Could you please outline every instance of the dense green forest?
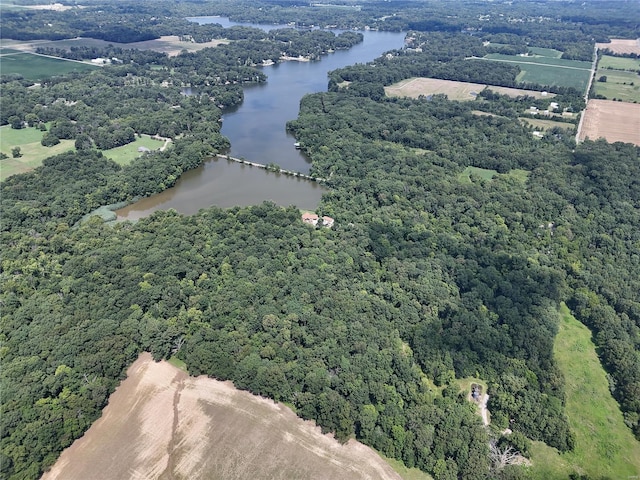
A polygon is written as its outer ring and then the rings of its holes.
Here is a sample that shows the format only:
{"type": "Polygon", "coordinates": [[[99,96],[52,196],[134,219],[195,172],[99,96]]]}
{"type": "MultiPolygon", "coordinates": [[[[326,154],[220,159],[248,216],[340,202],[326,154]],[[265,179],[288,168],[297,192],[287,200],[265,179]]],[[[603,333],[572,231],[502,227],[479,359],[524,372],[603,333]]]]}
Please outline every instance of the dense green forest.
{"type": "MultiPolygon", "coordinates": [[[[561,49],[572,59],[592,54],[594,38],[638,34],[629,14],[637,5],[615,1],[581,10],[570,4],[500,4],[502,11],[525,18],[544,17],[539,23],[491,21],[479,31],[478,15],[501,11],[497,5],[471,4],[454,19],[440,2],[367,2],[347,8],[298,8],[284,2],[119,3],[106,6],[87,1],[87,11],[3,13],[3,38],[61,38],[82,34],[119,42],[170,34],[232,39],[230,44],[170,58],[162,54],[111,47],[42,52],[72,58],[117,57],[120,61],[97,71],[52,78],[34,88],[20,78],[2,78],[0,123],[20,128],[44,128],[43,135],[75,139],[76,151],[49,158],[33,173],[11,176],[0,185],[2,313],[0,336],[0,476],[10,479],[36,479],[100,414],[110,394],[141,351],[150,351],[156,359],[178,356],[192,372],[232,380],[237,387],[284,402],[343,441],[353,436],[387,455],[443,479],[528,478],[525,466],[500,466],[489,456],[489,443],[526,453],[529,440],[541,440],[561,451],[571,450],[575,442],[564,412],[564,379],[552,356],[560,302],[565,300],[577,318],[590,328],[628,426],[640,438],[640,153],[637,146],[600,141],[577,144],[558,128],[537,139],[516,117],[531,104],[544,108],[551,99],[513,98],[485,92],[473,103],[453,102],[442,96],[412,100],[384,97],[384,86],[416,75],[513,86],[518,70],[508,65],[463,60],[490,52],[486,41],[525,48],[527,44],[561,49]],[[287,125],[313,161],[311,174],[329,180],[318,212],[336,218],[334,229],[314,229],[301,222],[299,209],[270,204],[224,210],[212,207],[188,218],[172,211],[156,213],[136,223],[105,224],[98,217],[79,225],[79,218],[100,206],[156,193],[170,187],[182,173],[229,145],[220,132],[221,109],[242,102],[242,86],[267,79],[255,64],[280,57],[285,42],[293,55],[312,55],[361,42],[361,35],[316,31],[201,28],[180,18],[186,14],[234,14],[240,20],[359,26],[362,21],[396,30],[411,29],[409,45],[426,48],[391,52],[368,65],[358,65],[331,72],[328,91],[304,97],[298,118],[287,125]],[[173,138],[172,149],[147,154],[124,168],[105,158],[100,152],[142,133],[173,138]],[[487,429],[454,380],[476,376],[489,383],[492,428],[487,429]],[[492,180],[460,177],[468,165],[498,171],[492,180]],[[96,32],[93,8],[109,9],[108,21],[96,32]],[[35,18],[56,25],[46,37],[35,18]],[[186,86],[197,87],[200,95],[181,95],[186,86]],[[145,30],[135,26],[148,15],[145,30]]],[[[554,102],[576,111],[585,107],[580,91],[558,88],[554,102]]]]}

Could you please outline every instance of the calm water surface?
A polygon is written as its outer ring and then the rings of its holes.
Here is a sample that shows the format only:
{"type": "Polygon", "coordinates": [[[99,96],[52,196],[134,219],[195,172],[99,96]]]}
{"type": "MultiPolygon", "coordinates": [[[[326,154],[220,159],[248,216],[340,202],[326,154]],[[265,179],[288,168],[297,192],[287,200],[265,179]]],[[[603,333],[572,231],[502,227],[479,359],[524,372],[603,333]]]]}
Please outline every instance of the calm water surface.
{"type": "MultiPolygon", "coordinates": [[[[274,162],[285,169],[308,173],[310,164],[307,158],[293,146],[295,138],[286,132],[286,122],[297,117],[301,98],[308,93],[326,91],[329,71],[349,65],[369,62],[389,50],[401,48],[404,44],[404,33],[363,31],[364,41],[351,49],[330,54],[315,62],[292,61],[262,68],[269,80],[264,84],[246,87],[244,91],[244,102],[239,106],[223,113],[222,133],[231,141],[230,155],[263,164],[274,162]]],[[[172,209],[184,214],[193,214],[212,205],[223,207],[254,205],[268,199],[282,206],[295,205],[301,208],[315,209],[325,189],[314,182],[279,175],[225,160],[209,160],[199,167],[182,175],[174,187],[157,195],[142,200],[116,212],[120,218],[134,220],[148,215],[154,211],[172,209]]],[[[225,27],[243,25],[266,29],[283,28],[287,26],[244,24],[234,23],[223,17],[195,17],[190,19],[199,23],[218,23],[225,27]]]]}

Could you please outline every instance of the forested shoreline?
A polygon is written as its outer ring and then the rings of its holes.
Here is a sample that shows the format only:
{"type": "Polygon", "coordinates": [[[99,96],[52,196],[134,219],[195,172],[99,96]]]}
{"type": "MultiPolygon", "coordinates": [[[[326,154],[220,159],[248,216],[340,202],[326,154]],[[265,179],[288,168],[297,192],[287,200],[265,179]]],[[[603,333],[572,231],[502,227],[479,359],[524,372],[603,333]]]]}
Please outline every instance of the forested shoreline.
{"type": "MultiPolygon", "coordinates": [[[[185,172],[229,145],[220,132],[221,109],[242,102],[242,86],[267,79],[255,65],[281,55],[284,43],[311,53],[352,46],[362,36],[280,30],[268,35],[253,29],[188,26],[170,8],[145,30],[97,37],[122,41],[164,34],[199,35],[198,41],[239,36],[229,44],[171,58],[159,53],[114,48],[45,52],[63,56],[119,58],[120,62],[94,72],[51,78],[34,89],[22,78],[3,78],[0,123],[28,129],[48,126],[48,135],[75,140],[75,151],[49,158],[32,173],[12,176],[0,184],[2,254],[1,405],[0,473],[8,479],[35,479],[96,419],[127,368],[143,350],[158,359],[178,356],[194,375],[205,374],[292,406],[301,417],[313,420],[342,441],[354,437],[387,455],[442,479],[529,478],[526,466],[495,464],[489,453],[489,443],[527,453],[529,440],[541,440],[562,452],[572,450],[575,440],[564,411],[564,379],[552,356],[561,301],[592,331],[614,395],[636,437],[640,437],[640,171],[638,146],[587,141],[577,146],[570,134],[555,128],[539,139],[517,119],[530,104],[545,109],[553,99],[513,98],[485,91],[473,102],[456,102],[440,96],[406,99],[385,97],[383,87],[415,75],[514,86],[517,68],[464,59],[491,51],[487,41],[525,47],[525,38],[541,47],[562,47],[569,57],[584,59],[594,37],[632,33],[635,27],[609,6],[594,6],[579,15],[566,5],[566,20],[546,38],[525,23],[507,31],[500,21],[480,35],[468,34],[477,6],[456,20],[442,15],[440,4],[407,2],[393,7],[365,1],[361,10],[308,9],[296,19],[315,24],[397,15],[385,20],[388,29],[411,28],[409,48],[391,52],[368,65],[358,65],[331,72],[327,91],[304,97],[298,118],[287,125],[312,160],[312,175],[326,179],[329,188],[317,212],[337,220],[333,229],[313,229],[301,222],[299,209],[269,204],[223,210],[214,206],[190,217],[162,211],[136,223],[106,224],[96,217],[79,226],[76,221],[97,207],[163,191],[185,172]],[[147,154],[124,168],[105,158],[100,150],[140,134],[171,136],[173,148],[147,154]],[[479,377],[489,384],[492,425],[487,430],[455,379],[479,377]],[[490,180],[461,174],[469,166],[498,172],[490,180]],[[200,95],[182,96],[184,86],[197,87],[200,95]]],[[[241,14],[241,20],[290,22],[290,2],[264,2],[262,14],[244,2],[221,2],[216,11],[207,3],[190,3],[190,14],[241,14]]],[[[66,29],[69,12],[3,16],[3,37],[41,18],[60,23],[59,36],[79,33],[66,29]]],[[[552,101],[576,112],[585,107],[581,92],[561,87],[552,101]]],[[[127,23],[152,5],[144,2],[111,18],[127,23]]],[[[536,17],[548,6],[512,6],[536,17]]],[[[22,34],[40,38],[27,27],[22,34]]],[[[529,85],[539,91],[553,86],[529,85]]]]}

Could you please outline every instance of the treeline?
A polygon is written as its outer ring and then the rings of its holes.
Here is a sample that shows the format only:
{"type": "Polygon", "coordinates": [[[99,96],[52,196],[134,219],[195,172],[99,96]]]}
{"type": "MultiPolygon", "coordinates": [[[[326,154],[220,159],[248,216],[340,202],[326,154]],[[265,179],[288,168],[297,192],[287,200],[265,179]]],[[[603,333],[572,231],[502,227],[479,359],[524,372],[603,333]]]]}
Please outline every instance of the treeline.
{"type": "MultiPolygon", "coordinates": [[[[229,44],[221,44],[204,56],[204,52],[192,53],[199,60],[206,59],[215,61],[217,66],[225,65],[229,68],[240,65],[254,66],[268,60],[278,64],[283,56],[302,56],[317,60],[322,55],[334,50],[347,49],[363,41],[362,34],[354,32],[342,32],[337,35],[330,31],[316,30],[277,29],[266,32],[259,29],[235,26],[226,29],[216,24],[215,36],[201,38],[203,42],[219,39],[230,40],[229,44]]],[[[36,47],[36,53],[77,60],[104,58],[119,64],[145,64],[150,63],[169,64],[165,54],[147,50],[126,49],[112,46],[103,47],[91,46],[72,46],[68,48],[44,47],[36,47]]],[[[186,39],[193,40],[193,36],[186,35],[186,39]]],[[[181,56],[189,55],[185,50],[181,56]]]]}
{"type": "MultiPolygon", "coordinates": [[[[361,30],[367,28],[394,31],[407,31],[464,33],[488,40],[501,36],[516,36],[524,40],[527,44],[557,49],[563,52],[563,58],[579,60],[591,60],[593,41],[604,42],[611,38],[637,38],[637,25],[634,19],[640,15],[640,10],[636,3],[623,0],[610,1],[605,4],[594,1],[578,5],[570,3],[558,4],[552,2],[497,4],[458,1],[444,5],[438,2],[394,2],[364,1],[356,5],[317,6],[268,1],[226,0],[211,4],[199,1],[180,2],[176,4],[159,3],[148,0],[134,3],[128,2],[106,5],[100,2],[88,1],[82,7],[61,11],[6,10],[3,15],[3,27],[0,37],[22,40],[43,39],[55,40],[80,36],[125,43],[147,40],[166,35],[179,35],[202,43],[223,34],[221,25],[199,25],[188,21],[185,17],[209,15],[227,16],[234,21],[271,24],[294,24],[300,27],[324,27],[361,30]]],[[[226,29],[224,35],[233,34],[234,30],[226,29]]]]}

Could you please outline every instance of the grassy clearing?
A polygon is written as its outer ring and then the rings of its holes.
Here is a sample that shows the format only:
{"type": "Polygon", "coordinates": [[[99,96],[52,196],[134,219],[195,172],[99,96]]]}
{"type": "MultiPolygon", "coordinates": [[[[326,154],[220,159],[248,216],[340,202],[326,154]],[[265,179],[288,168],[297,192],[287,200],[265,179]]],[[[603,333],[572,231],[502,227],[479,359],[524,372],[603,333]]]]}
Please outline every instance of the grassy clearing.
{"type": "Polygon", "coordinates": [[[596,76],[596,80],[594,83],[595,93],[603,96],[610,100],[617,99],[627,102],[640,102],[640,76],[636,72],[616,70],[598,69],[596,76]],[[607,76],[607,82],[597,81],[601,76],[607,76]]]}
{"type": "Polygon", "coordinates": [[[19,129],[13,129],[8,125],[0,127],[0,151],[10,157],[0,161],[0,180],[3,180],[10,176],[15,174],[28,172],[41,165],[43,160],[49,157],[74,149],[74,140],[61,140],[61,143],[52,147],[43,147],[40,142],[44,133],[34,127],[19,129]],[[18,158],[12,158],[11,150],[15,147],[20,147],[22,156],[18,158]]]}
{"type": "Polygon", "coordinates": [[[163,146],[164,142],[160,140],[157,140],[147,136],[143,136],[138,138],[132,143],[119,147],[108,150],[102,152],[104,156],[111,159],[120,165],[127,165],[137,158],[139,158],[143,153],[138,151],[138,148],[143,147],[153,150],[158,150],[163,146]]]}
{"type": "Polygon", "coordinates": [[[470,396],[472,383],[473,384],[481,385],[483,393],[487,393],[487,384],[484,380],[474,377],[468,377],[464,378],[460,378],[455,380],[459,387],[461,392],[465,392],[470,396]]]}
{"type": "Polygon", "coordinates": [[[84,72],[100,67],[84,63],[41,56],[28,53],[21,53],[13,55],[7,55],[0,57],[0,67],[3,75],[8,74],[20,74],[27,80],[33,81],[54,76],[66,74],[72,72],[84,72]]]}
{"type": "Polygon", "coordinates": [[[555,58],[561,58],[563,52],[555,49],[547,48],[533,47],[529,47],[528,50],[531,54],[544,57],[555,58]]]}
{"type": "Polygon", "coordinates": [[[620,57],[605,55],[600,58],[598,65],[598,69],[610,69],[623,70],[636,71],[640,70],[640,60],[632,58],[620,57]]]}
{"type": "Polygon", "coordinates": [[[499,174],[496,170],[485,169],[477,167],[471,166],[467,166],[459,176],[459,180],[465,183],[471,183],[471,180],[470,176],[473,175],[481,178],[485,180],[491,180],[494,176],[499,174]]]}
{"type": "Polygon", "coordinates": [[[570,131],[575,130],[575,125],[572,123],[558,122],[551,120],[538,119],[536,118],[518,117],[521,123],[530,125],[540,131],[550,130],[557,127],[565,131],[570,131]]]}
{"type": "Polygon", "coordinates": [[[185,372],[188,372],[187,366],[185,362],[174,356],[172,356],[168,361],[168,363],[181,370],[185,372]]]}
{"type": "MultiPolygon", "coordinates": [[[[462,183],[471,183],[471,175],[479,177],[485,180],[491,180],[497,176],[508,178],[512,178],[522,183],[526,183],[530,172],[526,170],[518,169],[514,169],[504,174],[500,174],[495,170],[476,167],[472,166],[468,166],[461,173],[458,178],[462,183]]],[[[475,381],[478,379],[473,379],[471,380],[475,381]]],[[[480,383],[479,379],[476,383],[480,383]]]]}
{"type": "Polygon", "coordinates": [[[640,474],[640,444],[625,425],[619,407],[609,392],[606,374],[599,361],[591,337],[591,332],[573,317],[567,307],[563,304],[560,310],[560,320],[559,331],[554,344],[554,353],[556,360],[566,379],[566,412],[572,430],[576,436],[576,449],[572,452],[562,454],[540,442],[533,442],[532,449],[533,472],[536,479],[566,479],[570,473],[575,472],[588,475],[593,478],[630,479],[640,474]]]}

